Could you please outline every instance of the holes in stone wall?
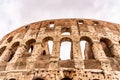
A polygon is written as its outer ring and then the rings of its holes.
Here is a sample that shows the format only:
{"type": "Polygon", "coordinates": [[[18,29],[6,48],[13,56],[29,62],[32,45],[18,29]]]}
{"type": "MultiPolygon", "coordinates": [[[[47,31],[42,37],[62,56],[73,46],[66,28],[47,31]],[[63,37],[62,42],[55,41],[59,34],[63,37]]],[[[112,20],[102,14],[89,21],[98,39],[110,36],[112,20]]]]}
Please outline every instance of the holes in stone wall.
{"type": "Polygon", "coordinates": [[[27,48],[27,52],[32,53],[34,48],[34,45],[36,41],[35,39],[31,39],[26,42],[27,48]]]}
{"type": "Polygon", "coordinates": [[[91,59],[95,59],[92,49],[92,42],[90,38],[86,37],[81,37],[80,41],[80,45],[82,53],[82,56],[84,60],[91,59]]]}
{"type": "Polygon", "coordinates": [[[11,47],[10,52],[10,54],[7,60],[8,63],[13,57],[20,43],[19,42],[15,42],[11,47]]]}
{"type": "Polygon", "coordinates": [[[97,21],[93,21],[93,25],[95,26],[99,24],[97,21]]]}
{"type": "Polygon", "coordinates": [[[69,28],[62,28],[61,31],[62,34],[60,35],[70,35],[71,31],[71,29],[69,28]]]}
{"type": "Polygon", "coordinates": [[[71,50],[72,48],[71,44],[72,46],[71,41],[69,38],[63,38],[61,42],[60,49],[60,59],[63,60],[71,59],[72,57],[72,53],[71,52],[73,51],[71,50]]]}
{"type": "Polygon", "coordinates": [[[4,51],[5,51],[6,47],[5,45],[4,47],[0,48],[0,57],[4,51]]]}
{"type": "Polygon", "coordinates": [[[44,55],[46,55],[46,51],[44,50],[43,49],[42,55],[46,56],[44,55]]]}
{"type": "Polygon", "coordinates": [[[113,44],[112,43],[109,39],[103,38],[102,39],[101,37],[100,42],[105,53],[107,57],[114,57],[113,53],[111,52],[111,48],[109,47],[113,44]]]}
{"type": "Polygon", "coordinates": [[[14,36],[12,36],[8,38],[7,41],[9,43],[12,41],[13,37],[14,36]]]}
{"type": "Polygon", "coordinates": [[[54,28],[55,24],[54,26],[54,22],[50,22],[49,26],[50,28],[54,28]]]}
{"type": "Polygon", "coordinates": [[[84,24],[84,21],[82,20],[78,20],[78,24],[81,24],[79,25],[84,24]]]}
{"type": "Polygon", "coordinates": [[[32,53],[33,49],[33,45],[31,45],[28,51],[30,53],[32,53]]]}
{"type": "Polygon", "coordinates": [[[63,32],[62,35],[70,35],[70,32],[63,32]]]}

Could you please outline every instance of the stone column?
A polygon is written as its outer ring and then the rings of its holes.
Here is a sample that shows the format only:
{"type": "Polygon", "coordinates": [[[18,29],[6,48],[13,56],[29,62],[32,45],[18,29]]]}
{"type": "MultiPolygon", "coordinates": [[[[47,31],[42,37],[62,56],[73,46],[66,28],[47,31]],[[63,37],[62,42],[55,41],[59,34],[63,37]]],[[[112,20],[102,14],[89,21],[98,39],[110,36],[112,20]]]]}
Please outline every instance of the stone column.
{"type": "Polygon", "coordinates": [[[37,63],[36,63],[37,59],[39,56],[40,54],[41,56],[42,50],[41,42],[37,43],[39,42],[35,43],[33,51],[31,54],[31,56],[28,63],[27,64],[27,69],[34,69],[36,64],[39,64],[37,63]]]}
{"type": "Polygon", "coordinates": [[[113,44],[111,47],[111,51],[114,56],[118,58],[120,58],[120,45],[118,44],[113,44]]]}
{"type": "Polygon", "coordinates": [[[92,46],[93,54],[94,52],[95,59],[99,59],[97,60],[107,58],[103,49],[101,43],[97,42],[94,42],[92,46]]]}
{"type": "Polygon", "coordinates": [[[0,62],[6,62],[7,61],[10,54],[11,49],[12,50],[9,46],[8,49],[7,47],[3,53],[0,58],[0,62]]]}
{"type": "Polygon", "coordinates": [[[109,74],[109,70],[110,72],[112,70],[109,59],[107,58],[104,51],[103,50],[102,45],[98,42],[94,42],[92,47],[94,55],[95,55],[95,58],[101,62],[101,67],[105,73],[105,74],[109,74]]]}
{"type": "Polygon", "coordinates": [[[58,68],[58,63],[60,56],[60,41],[53,41],[53,46],[52,53],[50,59],[50,63],[49,68],[58,68]]]}
{"type": "MultiPolygon", "coordinates": [[[[6,70],[12,70],[13,68],[13,70],[17,67],[16,64],[18,59],[24,56],[22,55],[26,53],[24,53],[26,50],[26,48],[24,44],[23,44],[19,46],[18,47],[13,57],[8,64],[6,68],[6,70]]],[[[19,65],[18,64],[18,66],[19,66],[19,65]]],[[[22,65],[21,64],[21,66],[22,66],[22,65]]]]}
{"type": "Polygon", "coordinates": [[[80,41],[73,41],[72,44],[73,51],[72,55],[73,53],[73,58],[75,65],[76,68],[79,68],[83,69],[84,67],[84,62],[82,58],[81,50],[80,45],[80,41]]]}
{"type": "Polygon", "coordinates": [[[0,67],[2,67],[0,69],[5,70],[8,62],[7,61],[10,55],[10,52],[11,48],[9,47],[7,48],[6,48],[2,55],[0,57],[0,65],[1,63],[0,67]]]}

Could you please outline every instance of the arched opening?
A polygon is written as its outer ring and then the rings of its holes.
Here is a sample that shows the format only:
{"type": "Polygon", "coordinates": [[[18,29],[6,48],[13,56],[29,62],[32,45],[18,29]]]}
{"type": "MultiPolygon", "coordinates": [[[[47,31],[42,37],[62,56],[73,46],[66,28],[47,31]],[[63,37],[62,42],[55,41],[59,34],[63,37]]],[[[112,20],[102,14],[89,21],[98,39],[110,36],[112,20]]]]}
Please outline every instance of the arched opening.
{"type": "Polygon", "coordinates": [[[80,44],[82,56],[83,61],[85,58],[85,47],[86,41],[82,40],[84,41],[80,41],[80,44]]]}
{"type": "Polygon", "coordinates": [[[42,55],[45,56],[46,55],[46,51],[44,50],[43,49],[42,55]]]}
{"type": "Polygon", "coordinates": [[[4,47],[0,48],[0,57],[4,51],[5,51],[6,47],[5,45],[4,47]]]}
{"type": "Polygon", "coordinates": [[[47,37],[45,38],[44,38],[42,42],[43,42],[43,46],[42,46],[44,50],[42,51],[45,52],[47,56],[48,53],[48,55],[52,54],[53,44],[53,38],[51,37],[47,37]]]}
{"type": "Polygon", "coordinates": [[[67,38],[63,38],[61,41],[60,50],[60,59],[63,60],[72,59],[72,45],[71,47],[72,43],[71,45],[71,39],[67,38]]]}
{"type": "Polygon", "coordinates": [[[36,79],[32,79],[35,80],[45,80],[41,78],[34,78],[36,79]]]}
{"type": "Polygon", "coordinates": [[[62,79],[60,80],[73,80],[70,78],[66,77],[62,79]]]}
{"type": "Polygon", "coordinates": [[[8,38],[7,41],[9,43],[12,41],[13,37],[14,36],[12,36],[8,38]]]}
{"type": "Polygon", "coordinates": [[[30,53],[32,53],[33,49],[33,45],[31,45],[28,51],[30,53]]]}
{"type": "Polygon", "coordinates": [[[28,53],[32,53],[34,48],[34,45],[36,41],[35,39],[31,39],[26,42],[27,47],[27,51],[28,53]]]}
{"type": "Polygon", "coordinates": [[[11,80],[17,80],[13,78],[10,78],[12,79],[8,79],[11,80]]]}
{"type": "Polygon", "coordinates": [[[12,59],[20,43],[19,42],[15,42],[11,47],[10,52],[10,54],[7,61],[8,62],[12,59]]]}
{"type": "Polygon", "coordinates": [[[111,51],[112,42],[108,39],[104,38],[102,38],[101,37],[100,42],[105,53],[107,57],[114,57],[114,55],[111,51]]]}
{"type": "Polygon", "coordinates": [[[80,25],[84,24],[84,21],[82,20],[78,20],[78,24],[80,25]]]}
{"type": "Polygon", "coordinates": [[[65,27],[61,29],[61,33],[63,34],[60,35],[70,35],[71,31],[71,30],[72,29],[68,28],[65,27]]]}
{"type": "Polygon", "coordinates": [[[81,37],[80,42],[81,51],[83,60],[94,59],[95,59],[92,48],[92,40],[88,37],[81,37]]]}
{"type": "Polygon", "coordinates": [[[49,53],[52,54],[53,45],[53,41],[51,40],[48,41],[49,53]]]}

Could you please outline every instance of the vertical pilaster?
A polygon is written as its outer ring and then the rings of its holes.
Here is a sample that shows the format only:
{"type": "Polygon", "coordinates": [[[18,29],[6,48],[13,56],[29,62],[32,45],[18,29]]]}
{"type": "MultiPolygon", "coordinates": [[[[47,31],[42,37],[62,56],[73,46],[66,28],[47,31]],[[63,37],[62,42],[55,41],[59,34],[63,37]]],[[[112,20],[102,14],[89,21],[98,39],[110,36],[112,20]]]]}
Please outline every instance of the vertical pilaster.
{"type": "MultiPolygon", "coordinates": [[[[14,65],[16,64],[18,59],[22,57],[23,57],[23,55],[26,50],[26,48],[24,44],[23,44],[19,46],[18,47],[13,57],[8,64],[6,68],[6,70],[12,70],[13,68],[13,70],[18,66],[14,65]]],[[[22,65],[21,64],[21,66],[22,66],[22,65]]]]}
{"type": "Polygon", "coordinates": [[[113,44],[111,47],[111,51],[114,56],[118,58],[120,58],[120,45],[118,44],[113,44]]]}
{"type": "Polygon", "coordinates": [[[73,48],[72,46],[73,50],[73,51],[72,55],[73,53],[73,58],[75,65],[76,68],[84,68],[84,61],[83,61],[80,47],[80,42],[78,41],[73,41],[73,46],[72,44],[73,48]]]}
{"type": "Polygon", "coordinates": [[[58,63],[60,56],[60,41],[53,41],[53,46],[52,53],[50,59],[50,63],[49,68],[58,68],[58,63]]]}
{"type": "Polygon", "coordinates": [[[102,59],[106,58],[105,52],[103,50],[102,45],[98,42],[94,42],[92,46],[93,54],[94,52],[95,59],[99,59],[97,60],[102,59]]]}
{"type": "Polygon", "coordinates": [[[39,60],[37,60],[40,55],[41,55],[42,51],[43,50],[40,42],[39,43],[35,43],[33,51],[31,54],[32,54],[27,65],[27,69],[34,69],[36,64],[38,64],[37,61],[39,60]]]}
{"type": "Polygon", "coordinates": [[[100,43],[96,42],[94,42],[92,47],[93,51],[94,54],[96,59],[98,59],[101,63],[101,67],[106,74],[110,71],[112,70],[110,63],[110,62],[107,58],[104,51],[103,50],[102,45],[100,43]]]}
{"type": "Polygon", "coordinates": [[[3,53],[0,58],[0,62],[6,62],[8,59],[10,55],[12,49],[9,47],[7,48],[6,49],[3,53]]]}

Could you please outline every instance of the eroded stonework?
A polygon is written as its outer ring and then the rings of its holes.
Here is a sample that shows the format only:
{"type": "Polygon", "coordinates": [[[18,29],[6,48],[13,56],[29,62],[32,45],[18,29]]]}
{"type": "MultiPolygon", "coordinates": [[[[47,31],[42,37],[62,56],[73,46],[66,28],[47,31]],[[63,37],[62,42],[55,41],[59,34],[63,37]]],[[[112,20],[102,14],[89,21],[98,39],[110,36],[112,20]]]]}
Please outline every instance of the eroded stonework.
{"type": "MultiPolygon", "coordinates": [[[[84,19],[57,19],[55,20],[49,20],[32,23],[28,25],[26,25],[10,33],[3,37],[3,38],[0,42],[0,80],[120,80],[120,25],[108,22],[96,20],[84,19]],[[65,42],[63,41],[67,41],[71,42],[71,59],[63,60],[61,60],[60,55],[60,47],[62,42],[65,42]],[[86,41],[86,45],[84,55],[84,59],[82,56],[81,47],[79,42],[83,40],[86,41]],[[50,55],[50,52],[48,46],[48,42],[49,40],[53,41],[52,53],[50,55]],[[70,35],[61,35],[66,32],[70,33],[70,35]]],[[[67,54],[69,53],[65,53],[63,54],[67,54]]]]}

